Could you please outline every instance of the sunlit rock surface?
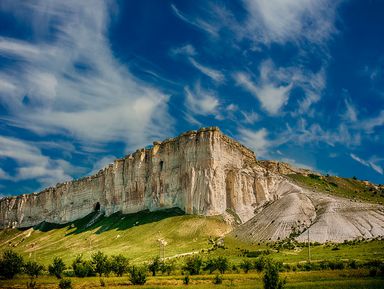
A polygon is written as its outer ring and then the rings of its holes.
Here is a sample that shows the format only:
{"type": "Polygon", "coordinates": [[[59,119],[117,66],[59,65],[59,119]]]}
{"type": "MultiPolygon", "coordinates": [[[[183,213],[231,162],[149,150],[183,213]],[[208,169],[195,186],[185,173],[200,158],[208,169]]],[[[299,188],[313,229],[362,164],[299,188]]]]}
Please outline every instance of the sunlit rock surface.
{"type": "Polygon", "coordinates": [[[96,174],[82,179],[64,183],[37,193],[0,199],[0,223],[2,228],[34,226],[44,221],[54,223],[65,223],[79,219],[96,210],[109,215],[119,211],[123,213],[132,213],[147,209],[152,211],[166,208],[179,207],[188,214],[211,215],[220,215],[233,224],[242,224],[232,232],[239,238],[252,241],[274,241],[283,239],[293,235],[300,241],[306,240],[309,227],[311,241],[325,242],[330,241],[340,242],[351,239],[384,236],[384,206],[364,203],[359,203],[302,188],[288,180],[284,175],[295,173],[306,175],[314,172],[291,167],[287,164],[273,161],[257,161],[253,152],[237,142],[221,133],[217,127],[211,127],[184,133],[177,137],[154,143],[150,149],[141,149],[130,155],[116,161],[96,174]]]}

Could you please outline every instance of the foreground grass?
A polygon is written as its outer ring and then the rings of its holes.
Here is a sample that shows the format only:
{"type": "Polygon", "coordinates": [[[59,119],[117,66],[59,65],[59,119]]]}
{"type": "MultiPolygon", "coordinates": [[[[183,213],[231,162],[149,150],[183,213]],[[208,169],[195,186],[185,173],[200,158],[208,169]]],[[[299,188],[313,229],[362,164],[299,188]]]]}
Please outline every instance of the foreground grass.
{"type": "MultiPolygon", "coordinates": [[[[282,277],[287,279],[287,284],[286,288],[335,288],[339,289],[348,288],[383,288],[384,284],[384,279],[379,277],[367,277],[368,273],[366,270],[338,270],[334,271],[295,272],[282,273],[282,277]]],[[[262,283],[262,273],[249,273],[247,274],[225,274],[223,277],[223,284],[217,285],[213,284],[214,275],[205,275],[191,276],[190,284],[186,288],[200,288],[204,289],[217,288],[240,288],[248,289],[263,288],[262,283]]],[[[143,286],[133,286],[129,281],[128,277],[102,277],[105,283],[107,288],[147,288],[162,288],[166,289],[186,287],[183,283],[183,276],[177,275],[175,276],[170,276],[148,277],[147,283],[143,286]]],[[[90,277],[88,278],[71,278],[75,289],[86,288],[101,288],[99,277],[90,277]]],[[[0,281],[0,288],[24,288],[29,278],[22,276],[16,279],[7,281],[0,281]]],[[[37,281],[39,288],[43,288],[50,289],[57,288],[58,280],[48,276],[38,277],[37,281]]]]}

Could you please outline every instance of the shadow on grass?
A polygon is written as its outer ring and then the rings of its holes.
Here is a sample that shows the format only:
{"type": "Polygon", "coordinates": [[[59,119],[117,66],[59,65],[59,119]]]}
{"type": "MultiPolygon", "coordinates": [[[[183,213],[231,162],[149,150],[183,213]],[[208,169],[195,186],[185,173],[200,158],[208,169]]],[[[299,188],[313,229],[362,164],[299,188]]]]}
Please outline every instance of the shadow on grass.
{"type": "Polygon", "coordinates": [[[120,212],[115,213],[107,217],[103,214],[99,212],[93,212],[81,219],[65,224],[56,224],[45,222],[43,222],[33,228],[43,232],[47,232],[51,230],[67,227],[69,232],[65,236],[79,234],[88,231],[92,231],[97,229],[96,234],[100,234],[110,230],[125,230],[133,227],[155,222],[171,217],[185,215],[184,211],[178,208],[172,208],[151,212],[146,210],[130,214],[123,214],[120,212]]]}

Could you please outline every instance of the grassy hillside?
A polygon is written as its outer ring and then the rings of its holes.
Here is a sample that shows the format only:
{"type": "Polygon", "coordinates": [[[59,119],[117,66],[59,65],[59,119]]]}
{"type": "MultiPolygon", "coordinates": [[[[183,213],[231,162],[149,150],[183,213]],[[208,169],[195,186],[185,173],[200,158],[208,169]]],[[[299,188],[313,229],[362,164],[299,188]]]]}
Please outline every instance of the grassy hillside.
{"type": "Polygon", "coordinates": [[[93,253],[100,250],[109,255],[121,253],[129,257],[132,262],[139,262],[148,260],[159,254],[159,245],[157,241],[160,238],[165,239],[168,243],[165,249],[165,255],[170,256],[211,247],[208,243],[209,236],[222,236],[231,229],[220,217],[207,217],[192,215],[185,215],[179,208],[154,212],[145,211],[137,213],[125,215],[117,213],[107,217],[102,216],[95,221],[95,212],[80,220],[61,226],[45,223],[33,228],[24,230],[10,229],[0,231],[0,250],[10,248],[22,254],[27,260],[30,258],[46,265],[50,263],[55,255],[61,257],[69,264],[76,255],[82,253],[86,259],[93,253]]]}
{"type": "Polygon", "coordinates": [[[334,195],[351,199],[369,202],[373,203],[384,204],[384,185],[374,185],[370,183],[353,178],[342,178],[334,176],[320,176],[311,174],[307,176],[296,174],[288,175],[288,177],[299,185],[300,185],[313,190],[320,191],[334,195]]]}

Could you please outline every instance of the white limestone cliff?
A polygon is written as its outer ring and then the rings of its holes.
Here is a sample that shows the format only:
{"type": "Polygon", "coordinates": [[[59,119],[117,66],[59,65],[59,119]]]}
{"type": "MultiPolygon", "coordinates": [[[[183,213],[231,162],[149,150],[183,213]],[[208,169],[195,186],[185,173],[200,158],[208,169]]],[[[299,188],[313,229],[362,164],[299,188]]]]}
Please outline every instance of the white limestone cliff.
{"type": "Polygon", "coordinates": [[[380,205],[354,202],[350,200],[315,192],[299,186],[284,176],[288,174],[315,174],[310,171],[291,167],[287,164],[271,161],[257,161],[254,153],[234,140],[222,134],[218,128],[212,127],[184,133],[177,137],[160,142],[155,142],[150,149],[141,149],[115,162],[92,176],[58,185],[37,193],[4,198],[0,200],[0,228],[19,227],[30,227],[45,221],[62,224],[79,219],[96,210],[100,210],[108,216],[116,212],[132,213],[148,209],[152,211],[167,208],[178,207],[188,214],[210,215],[221,215],[231,222],[241,224],[233,233],[240,238],[253,241],[274,241],[286,238],[294,233],[298,241],[304,241],[309,228],[311,241],[323,242],[330,241],[340,242],[358,238],[373,238],[384,235],[384,207],[380,205]]]}
{"type": "Polygon", "coordinates": [[[160,142],[155,142],[152,148],[138,150],[134,153],[116,161],[96,174],[79,180],[63,183],[40,192],[36,193],[4,198],[0,200],[0,223],[2,227],[27,227],[36,225],[43,221],[55,223],[66,223],[83,217],[99,207],[107,216],[120,210],[124,213],[131,213],[146,209],[153,210],[164,208],[179,207],[187,213],[207,215],[218,215],[230,210],[239,216],[242,222],[247,220],[253,216],[253,210],[257,203],[265,199],[265,185],[257,183],[253,169],[256,163],[255,153],[221,133],[219,129],[214,127],[184,133],[177,137],[160,142]]]}

